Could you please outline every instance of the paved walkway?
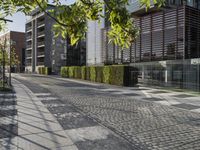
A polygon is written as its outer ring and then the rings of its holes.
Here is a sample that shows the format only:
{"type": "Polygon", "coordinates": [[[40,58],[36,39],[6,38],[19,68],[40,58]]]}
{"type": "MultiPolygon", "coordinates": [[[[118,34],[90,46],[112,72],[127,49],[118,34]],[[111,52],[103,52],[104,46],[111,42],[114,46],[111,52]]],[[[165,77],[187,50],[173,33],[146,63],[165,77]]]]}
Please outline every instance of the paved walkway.
{"type": "MultiPolygon", "coordinates": [[[[60,124],[62,126],[61,131],[65,130],[65,139],[71,138],[72,143],[74,143],[79,150],[140,150],[153,149],[158,150],[165,149],[190,150],[199,150],[200,144],[200,114],[191,112],[198,109],[199,100],[197,95],[187,93],[173,92],[161,89],[154,89],[146,87],[134,88],[127,88],[100,84],[68,79],[58,78],[50,78],[46,76],[18,75],[17,79],[32,91],[25,90],[32,99],[29,101],[34,101],[34,103],[41,102],[38,107],[44,105],[54,116],[60,124]],[[191,98],[196,99],[196,104],[186,105],[191,98]]],[[[24,86],[17,82],[16,83],[23,90],[24,86]]],[[[44,110],[43,109],[33,108],[39,112],[44,110]]],[[[51,149],[56,149],[55,146],[51,149]]],[[[66,149],[68,150],[68,144],[66,149]]],[[[29,150],[31,148],[25,148],[29,150]]],[[[57,131],[52,131],[53,133],[57,131]]]]}
{"type": "Polygon", "coordinates": [[[15,80],[13,84],[16,94],[14,93],[1,94],[0,101],[0,149],[3,150],[44,150],[48,149],[57,150],[77,150],[77,148],[70,139],[65,132],[56,119],[45,107],[41,102],[32,92],[19,82],[15,80]]]}

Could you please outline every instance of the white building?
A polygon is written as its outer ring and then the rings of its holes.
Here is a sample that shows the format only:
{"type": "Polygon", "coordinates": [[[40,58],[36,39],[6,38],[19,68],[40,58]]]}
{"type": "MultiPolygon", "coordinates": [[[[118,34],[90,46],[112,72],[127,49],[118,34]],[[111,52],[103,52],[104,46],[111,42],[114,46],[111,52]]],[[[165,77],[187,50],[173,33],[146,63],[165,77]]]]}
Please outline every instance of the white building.
{"type": "Polygon", "coordinates": [[[105,20],[106,19],[102,18],[100,23],[97,21],[88,21],[88,31],[86,35],[86,63],[88,66],[95,65],[101,65],[103,64],[102,55],[102,30],[105,26],[105,20]]]}

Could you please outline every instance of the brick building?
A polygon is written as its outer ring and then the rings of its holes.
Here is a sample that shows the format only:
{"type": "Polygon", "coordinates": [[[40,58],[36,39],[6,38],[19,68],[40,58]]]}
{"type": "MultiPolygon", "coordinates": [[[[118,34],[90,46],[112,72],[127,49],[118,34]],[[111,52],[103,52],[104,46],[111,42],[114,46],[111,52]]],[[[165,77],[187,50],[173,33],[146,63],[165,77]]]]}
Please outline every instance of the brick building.
{"type": "Polygon", "coordinates": [[[15,50],[15,52],[18,57],[20,64],[17,66],[12,66],[13,70],[13,71],[18,72],[23,72],[25,67],[25,34],[24,32],[10,31],[6,33],[5,33],[0,36],[0,38],[1,44],[6,38],[7,43],[6,46],[6,50],[8,53],[9,55],[11,47],[13,47],[15,50]]]}

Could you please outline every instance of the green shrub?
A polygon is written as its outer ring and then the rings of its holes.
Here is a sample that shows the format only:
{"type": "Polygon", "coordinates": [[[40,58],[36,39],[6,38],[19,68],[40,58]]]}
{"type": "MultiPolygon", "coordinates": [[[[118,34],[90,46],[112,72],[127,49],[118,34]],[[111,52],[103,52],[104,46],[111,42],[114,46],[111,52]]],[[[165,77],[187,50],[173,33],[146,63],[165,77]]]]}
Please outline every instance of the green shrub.
{"type": "Polygon", "coordinates": [[[111,69],[110,68],[112,67],[108,66],[104,66],[103,69],[103,83],[111,84],[110,83],[110,78],[111,74],[109,73],[111,73],[111,69]]]}
{"type": "Polygon", "coordinates": [[[38,67],[38,73],[40,74],[47,75],[51,74],[51,68],[45,67],[38,67]]]}
{"type": "Polygon", "coordinates": [[[96,69],[96,82],[101,82],[99,83],[103,82],[103,68],[105,67],[101,66],[97,66],[96,69]]]}
{"type": "Polygon", "coordinates": [[[90,67],[86,67],[86,80],[90,80],[90,67]]]}
{"type": "Polygon", "coordinates": [[[94,82],[96,81],[96,67],[95,66],[91,66],[90,69],[90,80],[94,82]]]}
{"type": "MultiPolygon", "coordinates": [[[[135,73],[134,72],[134,77],[130,74],[131,70],[133,71],[136,69],[129,67],[131,66],[118,65],[114,65],[112,66],[94,66],[88,67],[84,66],[80,67],[78,66],[66,67],[62,67],[61,70],[61,76],[64,77],[76,78],[78,79],[89,80],[95,82],[101,82],[109,84],[118,85],[124,86],[122,85],[128,86],[137,84],[137,76],[139,76],[135,73]]],[[[49,70],[48,68],[40,67],[42,68],[38,68],[39,73],[45,74],[48,72],[49,74],[49,70]]]]}
{"type": "Polygon", "coordinates": [[[74,78],[79,79],[81,79],[81,67],[77,66],[75,67],[74,68],[74,78]]]}
{"type": "Polygon", "coordinates": [[[48,68],[46,67],[44,67],[44,74],[47,75],[48,75],[48,68]]]}
{"type": "Polygon", "coordinates": [[[122,65],[114,65],[116,66],[111,66],[111,74],[110,78],[111,84],[116,85],[124,85],[124,66],[122,65]]]}
{"type": "Polygon", "coordinates": [[[69,71],[68,73],[69,67],[61,67],[61,76],[64,77],[69,77],[69,71]]]}
{"type": "Polygon", "coordinates": [[[83,66],[81,68],[81,79],[86,80],[86,68],[87,67],[83,66]]]}
{"type": "Polygon", "coordinates": [[[69,67],[69,78],[74,78],[74,67],[69,67]]]}

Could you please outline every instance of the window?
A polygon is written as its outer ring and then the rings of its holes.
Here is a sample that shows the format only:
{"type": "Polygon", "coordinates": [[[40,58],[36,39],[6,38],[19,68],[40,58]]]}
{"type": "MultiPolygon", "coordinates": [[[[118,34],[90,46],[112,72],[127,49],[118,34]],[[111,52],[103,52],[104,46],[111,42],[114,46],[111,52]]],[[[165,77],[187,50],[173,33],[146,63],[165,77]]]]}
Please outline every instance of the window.
{"type": "Polygon", "coordinates": [[[200,9],[200,0],[196,0],[197,2],[197,8],[200,9]]]}
{"type": "Polygon", "coordinates": [[[167,0],[167,3],[171,5],[181,5],[183,1],[184,0],[167,0]]]}
{"type": "Polygon", "coordinates": [[[190,7],[194,7],[194,0],[187,0],[187,5],[192,6],[190,7]]]}

